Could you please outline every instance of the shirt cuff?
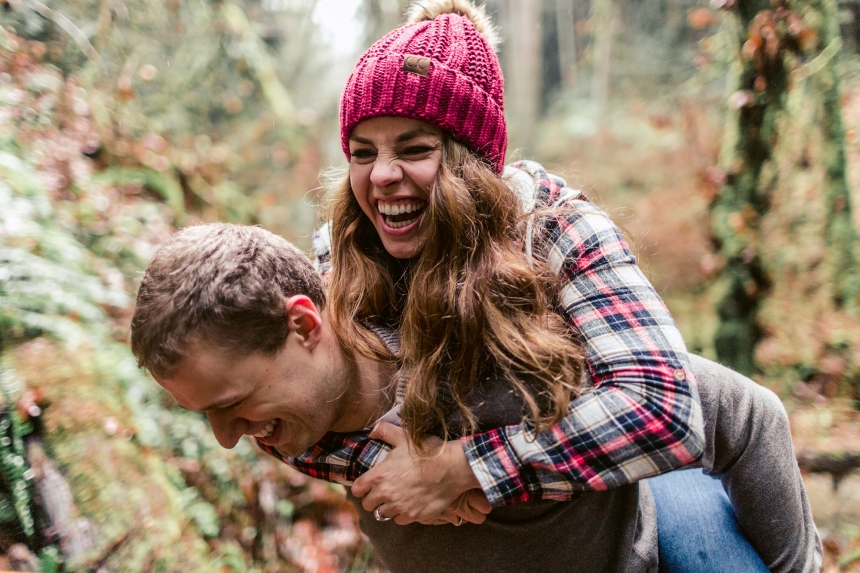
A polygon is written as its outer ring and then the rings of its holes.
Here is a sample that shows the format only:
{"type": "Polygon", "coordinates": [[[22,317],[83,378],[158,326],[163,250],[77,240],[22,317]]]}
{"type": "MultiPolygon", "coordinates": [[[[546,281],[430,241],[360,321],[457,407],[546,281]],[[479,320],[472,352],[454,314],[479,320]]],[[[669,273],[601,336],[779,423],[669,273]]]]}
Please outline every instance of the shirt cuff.
{"type": "Polygon", "coordinates": [[[461,438],[460,441],[472,470],[492,507],[498,507],[506,504],[526,502],[539,498],[535,493],[535,484],[530,484],[520,469],[521,463],[515,451],[510,446],[502,427],[475,435],[461,438]]]}

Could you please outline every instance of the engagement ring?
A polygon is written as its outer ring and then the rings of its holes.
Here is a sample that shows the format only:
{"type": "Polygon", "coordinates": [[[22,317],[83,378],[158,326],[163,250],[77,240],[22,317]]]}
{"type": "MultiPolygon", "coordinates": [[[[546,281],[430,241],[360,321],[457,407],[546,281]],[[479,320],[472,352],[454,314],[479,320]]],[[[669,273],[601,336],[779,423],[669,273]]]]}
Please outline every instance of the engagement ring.
{"type": "Polygon", "coordinates": [[[453,524],[455,526],[461,526],[464,522],[463,518],[462,517],[458,517],[458,522],[453,524]]]}
{"type": "MultiPolygon", "coordinates": [[[[374,517],[377,521],[382,522],[388,521],[392,519],[391,517],[386,517],[382,515],[380,511],[381,505],[377,506],[373,513],[374,517]]],[[[462,524],[462,520],[461,518],[461,522],[462,524]]]]}

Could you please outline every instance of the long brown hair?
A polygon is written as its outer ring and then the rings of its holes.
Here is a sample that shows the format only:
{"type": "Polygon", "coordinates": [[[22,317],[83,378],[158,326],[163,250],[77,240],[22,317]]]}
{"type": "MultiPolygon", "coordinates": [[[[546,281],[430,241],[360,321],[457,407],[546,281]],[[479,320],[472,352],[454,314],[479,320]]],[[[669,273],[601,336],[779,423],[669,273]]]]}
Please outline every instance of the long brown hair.
{"type": "Polygon", "coordinates": [[[401,414],[412,441],[418,446],[432,427],[441,427],[447,436],[455,431],[467,435],[476,431],[476,419],[464,398],[488,374],[507,383],[521,395],[530,413],[525,421],[540,429],[563,418],[570,400],[577,395],[582,369],[582,349],[572,340],[566,322],[554,311],[558,294],[558,279],[537,248],[530,261],[524,252],[526,220],[519,198],[493,169],[464,146],[445,135],[442,162],[421,224],[428,230],[421,252],[406,264],[388,255],[375,229],[356,202],[347,176],[331,192],[332,272],[329,285],[330,314],[334,330],[345,346],[376,360],[399,359],[409,376],[401,414]],[[401,354],[393,358],[364,325],[369,321],[400,325],[401,354]],[[440,400],[443,383],[460,412],[461,428],[448,428],[440,400]]]}

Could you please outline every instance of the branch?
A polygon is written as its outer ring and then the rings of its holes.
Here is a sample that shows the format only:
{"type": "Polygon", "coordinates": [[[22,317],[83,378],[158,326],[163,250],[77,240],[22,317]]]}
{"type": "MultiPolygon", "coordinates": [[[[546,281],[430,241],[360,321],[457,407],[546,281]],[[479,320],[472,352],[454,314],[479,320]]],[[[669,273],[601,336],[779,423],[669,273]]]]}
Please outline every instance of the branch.
{"type": "Polygon", "coordinates": [[[100,57],[98,53],[90,42],[85,33],[63,14],[52,9],[37,0],[30,0],[34,10],[47,19],[55,23],[68,33],[77,44],[85,55],[91,60],[99,61],[100,57]]]}
{"type": "Polygon", "coordinates": [[[797,458],[798,464],[801,470],[811,473],[825,473],[830,474],[833,481],[834,490],[838,488],[839,482],[855,470],[860,469],[860,453],[817,453],[809,451],[804,451],[797,454],[797,458]]]}
{"type": "Polygon", "coordinates": [[[294,106],[286,89],[280,81],[277,75],[275,62],[262,41],[253,30],[245,14],[239,6],[230,2],[225,2],[221,8],[222,16],[232,34],[242,41],[246,51],[246,60],[255,73],[265,96],[275,116],[285,127],[294,128],[296,123],[294,106]]]}

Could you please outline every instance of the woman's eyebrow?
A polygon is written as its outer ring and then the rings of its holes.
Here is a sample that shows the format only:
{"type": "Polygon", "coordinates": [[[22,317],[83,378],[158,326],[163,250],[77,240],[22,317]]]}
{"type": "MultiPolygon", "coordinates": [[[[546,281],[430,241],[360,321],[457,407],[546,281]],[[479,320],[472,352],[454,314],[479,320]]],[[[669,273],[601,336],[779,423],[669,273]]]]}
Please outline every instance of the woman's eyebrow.
{"type": "Polygon", "coordinates": [[[400,135],[396,138],[396,143],[401,143],[420,136],[425,135],[435,136],[437,134],[431,131],[427,130],[423,128],[419,128],[414,130],[404,133],[400,135]]]}
{"type": "MultiPolygon", "coordinates": [[[[439,134],[423,128],[419,128],[414,130],[400,134],[395,140],[396,143],[401,143],[423,135],[435,136],[439,134]]],[[[350,135],[349,139],[358,143],[370,145],[374,145],[373,140],[355,135],[350,135]]]]}

